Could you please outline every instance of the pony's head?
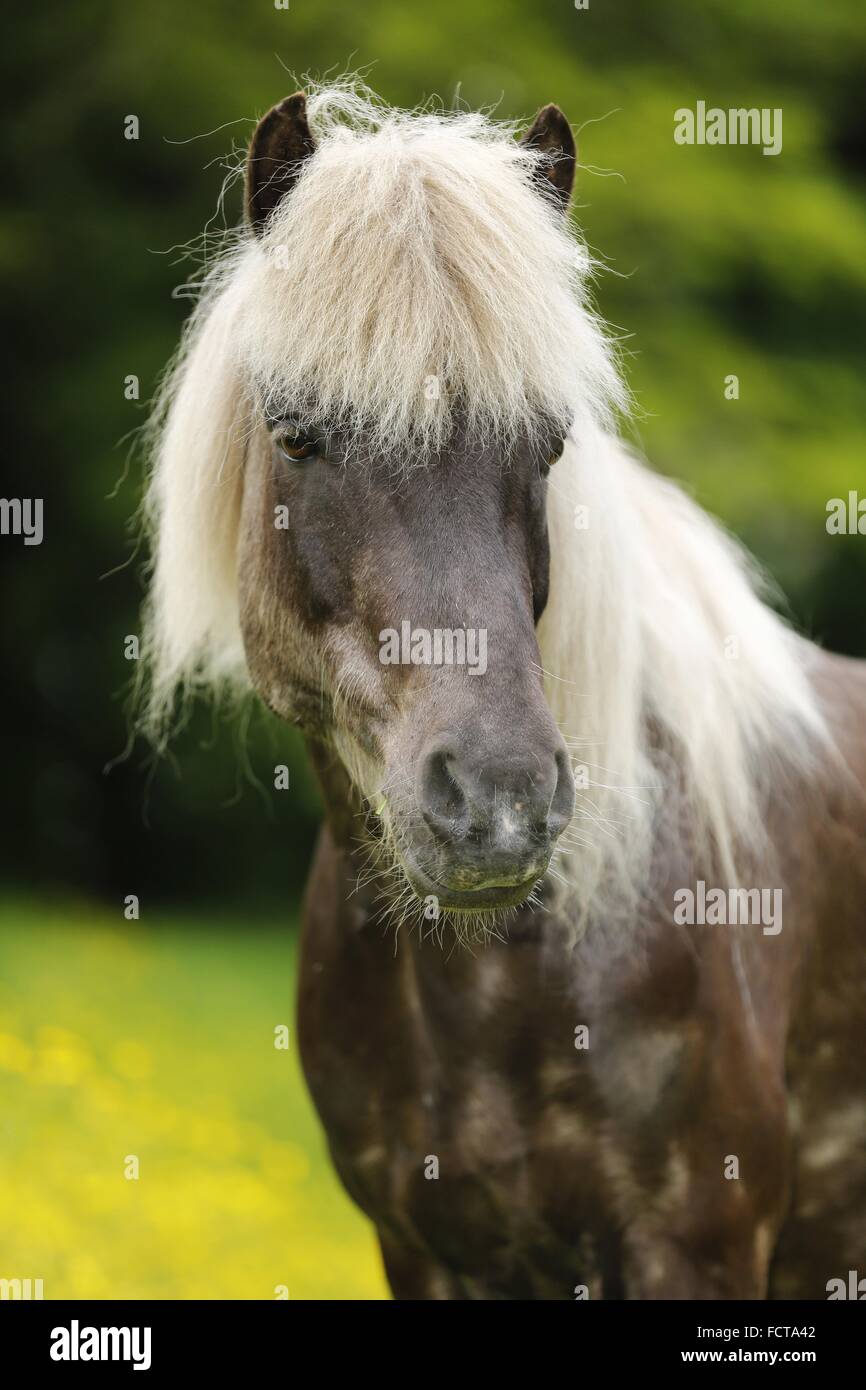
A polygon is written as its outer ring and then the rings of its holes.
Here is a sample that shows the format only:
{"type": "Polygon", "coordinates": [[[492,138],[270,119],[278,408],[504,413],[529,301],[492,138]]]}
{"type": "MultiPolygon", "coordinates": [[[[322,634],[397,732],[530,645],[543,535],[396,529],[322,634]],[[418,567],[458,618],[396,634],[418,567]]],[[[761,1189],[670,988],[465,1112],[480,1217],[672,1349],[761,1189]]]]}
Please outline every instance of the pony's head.
{"type": "Polygon", "coordinates": [[[395,861],[418,897],[435,896],[443,910],[488,909],[521,902],[543,874],[573,808],[574,788],[567,751],[545,698],[536,627],[549,598],[547,488],[568,435],[596,426],[619,401],[620,387],[605,339],[584,301],[589,256],[570,228],[566,213],[575,167],[574,140],[559,109],[545,106],[523,138],[477,114],[395,113],[353,86],[291,96],[267,114],[255,130],[246,165],[247,232],[211,272],[163,397],[149,512],[156,539],[149,621],[152,719],[162,721],[178,686],[248,679],[270,709],[335,748],[353,783],[378,816],[395,861]]]}

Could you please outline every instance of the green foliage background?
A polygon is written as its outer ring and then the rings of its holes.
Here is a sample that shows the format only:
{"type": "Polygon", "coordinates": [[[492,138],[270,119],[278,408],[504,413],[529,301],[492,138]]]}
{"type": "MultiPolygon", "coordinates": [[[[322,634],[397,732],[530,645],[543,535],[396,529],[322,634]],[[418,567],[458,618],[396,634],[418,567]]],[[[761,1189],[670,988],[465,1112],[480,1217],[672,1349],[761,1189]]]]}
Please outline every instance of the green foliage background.
{"type": "MultiPolygon", "coordinates": [[[[861,537],[827,537],[826,499],[866,487],[863,358],[866,287],[866,131],[862,96],[866,27],[861,0],[818,6],[807,0],[594,0],[581,12],[569,0],[291,1],[286,11],[271,4],[76,1],[75,5],[31,9],[5,84],[10,111],[0,236],[14,424],[6,451],[6,495],[45,496],[47,536],[39,550],[4,539],[6,676],[2,698],[16,808],[7,843],[13,875],[25,884],[35,876],[115,898],[135,885],[153,899],[278,904],[301,883],[316,818],[315,798],[295,741],[264,716],[242,738],[204,714],[150,778],[141,745],[106,778],[102,768],[126,746],[124,635],[137,630],[141,563],[129,528],[140,494],[140,462],[126,468],[124,437],[145,418],[147,400],[177,340],[187,305],[170,297],[190,269],[174,249],[196,238],[215,209],[226,155],[247,141],[255,117],[309,73],[369,67],[369,80],[388,100],[411,105],[434,93],[519,116],[554,98],[579,130],[581,170],[575,215],[610,269],[598,286],[600,308],[621,334],[638,412],[632,432],[657,468],[686,480],[704,503],[743,536],[781,582],[802,625],[831,646],[857,653],[866,649],[866,545],[861,537]],[[775,159],[755,147],[683,147],[673,143],[673,112],[702,98],[710,105],[783,108],[784,149],[775,159]],[[294,792],[281,800],[269,792],[275,760],[292,763],[294,792]],[[122,381],[131,372],[142,379],[142,404],[125,401],[122,381]],[[725,401],[722,381],[731,372],[740,378],[740,400],[725,401]],[[139,141],[122,136],[127,113],[140,119],[139,141]]],[[[238,188],[229,195],[228,220],[240,215],[238,188]]]]}
{"type": "MultiPolygon", "coordinates": [[[[265,1225],[294,1230],[293,1258],[320,1273],[292,1278],[320,1296],[376,1292],[379,1277],[329,1177],[297,1082],[285,1113],[269,1097],[270,1072],[258,1075],[256,1102],[245,1109],[243,1079],[230,1057],[253,1057],[238,1033],[271,1027],[271,965],[290,995],[291,962],[281,933],[270,947],[255,920],[284,922],[302,883],[317,818],[316,796],[295,738],[258,713],[240,732],[203,710],[156,767],[140,744],[104,774],[127,746],[125,634],[137,632],[142,560],[131,524],[140,494],[140,463],[127,467],[124,439],[147,411],[123,398],[124,377],[137,373],[146,400],[175,345],[187,306],[171,295],[188,270],[174,249],[198,235],[215,208],[226,154],[247,141],[255,119],[305,74],[367,67],[369,82],[387,99],[410,106],[434,93],[529,118],[543,101],[557,100],[578,130],[582,163],[575,215],[609,268],[597,287],[601,311],[621,331],[638,412],[630,432],[658,469],[686,480],[701,501],[744,537],[785,588],[798,623],[832,647],[866,652],[866,537],[826,535],[826,500],[866,489],[863,348],[866,319],[866,21],[861,0],[593,0],[581,11],[568,0],[291,0],[288,9],[257,3],[81,0],[18,10],[4,74],[6,175],[0,187],[0,264],[6,320],[4,496],[44,496],[47,536],[39,549],[3,537],[2,713],[6,885],[54,904],[44,909],[9,907],[0,954],[0,1030],[10,1091],[4,1154],[22,1194],[14,1252],[52,1264],[61,1291],[201,1289],[184,1242],[221,1273],[218,1290],[252,1294],[276,1267],[265,1225]],[[94,1174],[135,1145],[133,1118],[143,1117],[169,1206],[194,1155],[178,1147],[196,1040],[165,976],[172,962],[190,990],[198,982],[210,1067],[200,1108],[245,1136],[216,1164],[225,1190],[178,1219],[115,1210],[94,1174]],[[784,150],[774,159],[754,147],[679,147],[673,141],[674,111],[702,99],[709,105],[783,108],[784,150]],[[326,1191],[340,1214],[330,1234],[279,1194],[284,1160],[308,1203],[326,1191]],[[141,942],[123,945],[122,897],[142,896],[141,942]],[[110,1230],[146,1274],[125,1284],[108,1254],[110,1230]],[[248,1173],[249,1222],[231,1217],[231,1181],[248,1173]],[[46,1144],[76,1155],[71,1176],[33,1157],[46,1144]],[[310,1187],[281,1150],[304,1132],[310,1187]],[[107,1138],[99,1106],[110,1094],[125,1121],[107,1138]],[[146,1054],[154,1084],[111,1068],[146,1054]],[[57,1099],[72,1084],[94,1089],[82,1112],[57,1099]],[[290,761],[292,792],[271,792],[274,762],[290,761]],[[159,905],[190,914],[149,935],[159,905]],[[132,1013],[127,1026],[111,1000],[120,978],[132,1013]],[[140,140],[123,139],[126,115],[139,116],[140,140]],[[740,377],[740,400],[723,398],[727,374],[740,377]],[[68,905],[102,900],[104,917],[68,905]],[[247,981],[246,994],[233,1003],[232,974],[247,981]],[[154,992],[151,1015],[140,1013],[144,985],[154,992]],[[69,1139],[80,1112],[87,1117],[74,1146],[69,1139]]],[[[226,212],[240,215],[236,188],[226,212]]]]}

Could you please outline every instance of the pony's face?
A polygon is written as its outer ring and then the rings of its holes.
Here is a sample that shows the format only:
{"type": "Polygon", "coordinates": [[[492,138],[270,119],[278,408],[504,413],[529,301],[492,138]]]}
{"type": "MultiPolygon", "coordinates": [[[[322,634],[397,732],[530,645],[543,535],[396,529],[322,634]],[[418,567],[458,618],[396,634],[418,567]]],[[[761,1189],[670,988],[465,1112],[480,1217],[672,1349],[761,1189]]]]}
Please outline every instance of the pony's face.
{"type": "MultiPolygon", "coordinates": [[[[548,598],[549,560],[546,508],[547,474],[564,447],[562,429],[533,417],[504,444],[482,437],[457,410],[448,437],[420,459],[385,457],[376,430],[321,423],[321,412],[261,399],[245,462],[239,563],[241,624],[250,674],[268,707],[334,748],[377,817],[398,864],[415,893],[446,910],[485,910],[522,902],[546,871],[556,840],[572,816],[574,790],[568,755],[544,696],[536,626],[548,598]]],[[[248,208],[254,228],[262,229],[313,147],[301,97],[294,97],[264,118],[253,141],[248,168],[248,208]]],[[[556,108],[546,108],[529,137],[562,155],[546,171],[554,192],[567,201],[575,158],[562,150],[568,128],[556,108]]]]}
{"type": "Polygon", "coordinates": [[[260,695],[277,714],[334,743],[346,767],[383,822],[409,883],[423,898],[433,894],[444,908],[499,906],[522,900],[545,871],[556,839],[572,815],[573,785],[566,751],[544,697],[535,627],[547,600],[549,557],[545,511],[547,470],[564,442],[551,434],[544,459],[523,440],[507,451],[469,441],[462,429],[438,456],[397,476],[358,455],[357,439],[348,458],[340,435],[317,439],[292,419],[280,419],[259,431],[247,459],[240,560],[242,624],[250,671],[260,695]]]}

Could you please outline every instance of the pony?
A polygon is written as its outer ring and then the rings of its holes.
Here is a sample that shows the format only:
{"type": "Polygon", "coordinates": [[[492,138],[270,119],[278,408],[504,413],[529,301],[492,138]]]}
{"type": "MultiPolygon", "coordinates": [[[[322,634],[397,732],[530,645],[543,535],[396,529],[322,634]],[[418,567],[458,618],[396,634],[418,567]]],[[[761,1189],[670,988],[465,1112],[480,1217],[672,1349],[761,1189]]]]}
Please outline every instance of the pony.
{"type": "Polygon", "coordinates": [[[866,669],[820,650],[777,616],[768,584],[739,546],[676,485],[653,472],[619,437],[630,408],[614,341],[591,304],[595,263],[568,214],[577,156],[571,128],[557,105],[544,106],[527,130],[467,110],[395,110],[352,80],[289,95],[258,122],[245,163],[245,224],[209,269],[155,408],[145,512],[154,554],[145,614],[143,724],[162,745],[184,700],[198,691],[253,692],[277,717],[302,729],[322,790],[326,816],[306,888],[297,1023],[304,1071],[341,1182],[374,1224],[395,1298],[819,1298],[863,1256],[866,1227],[866,1108],[863,1077],[866,868],[866,669]]]}

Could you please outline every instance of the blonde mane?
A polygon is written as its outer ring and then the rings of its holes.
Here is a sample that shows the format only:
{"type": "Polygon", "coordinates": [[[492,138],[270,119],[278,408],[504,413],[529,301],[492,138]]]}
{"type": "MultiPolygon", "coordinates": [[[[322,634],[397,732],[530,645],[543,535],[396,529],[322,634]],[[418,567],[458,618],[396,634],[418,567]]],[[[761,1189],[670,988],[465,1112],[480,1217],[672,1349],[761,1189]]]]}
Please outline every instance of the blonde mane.
{"type": "Polygon", "coordinates": [[[261,238],[246,230],[212,265],[157,403],[151,435],[154,468],[144,510],[156,552],[148,618],[150,727],[165,725],[176,689],[244,677],[237,613],[235,557],[244,445],[264,414],[292,408],[308,425],[363,430],[369,450],[394,467],[408,467],[444,444],[458,406],[474,429],[503,443],[538,422],[609,422],[626,397],[607,342],[585,299],[592,260],[556,207],[539,197],[534,177],[541,156],[514,140],[514,128],[476,113],[404,112],[387,107],[356,82],[312,90],[307,111],[317,144],[290,196],[277,208],[261,238]]]}
{"type": "Polygon", "coordinates": [[[317,148],[259,238],[245,232],[211,267],[154,414],[152,474],[145,507],[155,555],[146,626],[148,727],[163,737],[178,690],[246,683],[238,616],[237,545],[245,444],[268,412],[295,411],[310,425],[364,429],[368,447],[396,468],[422,461],[447,441],[455,410],[502,444],[542,419],[570,427],[569,444],[550,482],[551,598],[539,630],[548,697],[576,759],[591,775],[566,852],[579,896],[604,895],[606,882],[637,884],[645,872],[660,814],[685,822],[697,849],[734,876],[739,844],[762,842],[766,781],[771,767],[805,768],[823,728],[803,664],[807,650],[758,597],[748,563],[730,540],[678,490],[634,461],[611,431],[626,398],[608,341],[586,298],[593,262],[573,228],[536,188],[538,155],[517,143],[512,127],[479,114],[393,111],[355,82],[312,90],[307,107],[317,148]],[[650,747],[660,738],[681,786],[650,747]]]}
{"type": "Polygon", "coordinates": [[[766,603],[767,581],[742,547],[673,483],[649,471],[615,436],[590,429],[579,442],[572,438],[552,474],[548,512],[551,550],[550,601],[538,627],[547,698],[571,752],[578,783],[576,814],[565,845],[574,893],[582,909],[634,911],[635,903],[661,889],[651,878],[656,839],[678,846],[685,862],[697,863],[722,886],[748,884],[756,863],[773,872],[767,818],[771,794],[799,795],[814,776],[819,756],[833,756],[830,740],[808,672],[817,650],[794,633],[766,603]]]}

